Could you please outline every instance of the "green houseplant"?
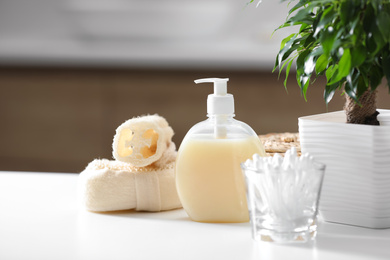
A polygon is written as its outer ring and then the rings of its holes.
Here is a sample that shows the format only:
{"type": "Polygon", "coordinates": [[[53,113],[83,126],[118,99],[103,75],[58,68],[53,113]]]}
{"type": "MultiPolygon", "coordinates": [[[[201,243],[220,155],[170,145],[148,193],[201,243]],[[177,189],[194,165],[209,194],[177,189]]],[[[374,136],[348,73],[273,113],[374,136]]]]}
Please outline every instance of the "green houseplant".
{"type": "Polygon", "coordinates": [[[299,86],[305,98],[309,86],[317,77],[325,76],[327,81],[324,93],[324,98],[326,103],[330,102],[336,90],[343,90],[347,97],[345,108],[348,123],[370,124],[374,125],[378,124],[376,117],[376,89],[380,84],[383,78],[387,78],[389,89],[390,75],[390,0],[300,0],[290,9],[287,20],[277,29],[298,25],[297,32],[290,35],[281,41],[281,47],[276,60],[275,69],[279,69],[279,73],[285,68],[286,74],[285,87],[293,61],[296,61],[296,78],[299,86]]]}
{"type": "MultiPolygon", "coordinates": [[[[296,79],[305,99],[310,84],[319,77],[326,77],[326,84],[324,88],[324,102],[329,103],[336,91],[341,90],[346,97],[346,104],[343,111],[303,117],[299,118],[299,132],[302,151],[309,153],[327,166],[323,185],[320,206],[320,212],[324,220],[373,228],[390,228],[390,171],[390,126],[378,126],[376,103],[376,90],[384,78],[390,89],[390,0],[298,0],[288,3],[291,7],[286,20],[277,30],[296,25],[296,32],[283,39],[276,60],[274,70],[285,71],[287,75],[284,82],[285,88],[293,64],[296,64],[296,79]]],[[[385,110],[378,111],[385,114],[385,110]]]]}

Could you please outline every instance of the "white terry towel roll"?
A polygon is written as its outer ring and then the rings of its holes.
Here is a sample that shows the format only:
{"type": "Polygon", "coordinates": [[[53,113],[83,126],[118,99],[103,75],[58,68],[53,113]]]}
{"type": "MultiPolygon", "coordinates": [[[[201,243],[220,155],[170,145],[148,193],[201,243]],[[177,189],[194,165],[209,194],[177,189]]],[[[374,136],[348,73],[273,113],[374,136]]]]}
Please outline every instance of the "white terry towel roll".
{"type": "Polygon", "coordinates": [[[177,192],[175,182],[174,168],[175,162],[168,163],[161,167],[157,167],[153,165],[145,167],[139,168],[126,163],[104,159],[96,159],[90,163],[80,175],[80,189],[83,203],[87,210],[99,212],[134,209],[138,211],[156,211],[169,210],[182,207],[177,192]]]}
{"type": "Polygon", "coordinates": [[[162,117],[156,114],[157,115],[150,115],[132,118],[120,125],[116,130],[113,142],[113,156],[116,160],[129,163],[136,167],[143,167],[156,162],[163,156],[164,151],[168,149],[171,143],[172,136],[174,135],[173,129],[169,125],[167,121],[162,117]]]}

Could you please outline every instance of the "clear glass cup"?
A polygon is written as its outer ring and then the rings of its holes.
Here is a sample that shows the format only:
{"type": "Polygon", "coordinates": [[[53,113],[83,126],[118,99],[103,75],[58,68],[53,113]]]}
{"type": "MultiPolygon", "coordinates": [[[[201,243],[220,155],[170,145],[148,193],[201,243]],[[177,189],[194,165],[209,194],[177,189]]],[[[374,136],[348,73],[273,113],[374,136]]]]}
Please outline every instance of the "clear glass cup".
{"type": "Polygon", "coordinates": [[[325,170],[325,165],[316,162],[312,167],[286,170],[280,169],[275,170],[271,168],[260,170],[255,168],[251,168],[242,163],[241,167],[245,176],[247,188],[247,198],[253,238],[258,241],[265,241],[281,243],[296,242],[306,242],[315,239],[317,231],[317,219],[319,199],[325,170]]]}

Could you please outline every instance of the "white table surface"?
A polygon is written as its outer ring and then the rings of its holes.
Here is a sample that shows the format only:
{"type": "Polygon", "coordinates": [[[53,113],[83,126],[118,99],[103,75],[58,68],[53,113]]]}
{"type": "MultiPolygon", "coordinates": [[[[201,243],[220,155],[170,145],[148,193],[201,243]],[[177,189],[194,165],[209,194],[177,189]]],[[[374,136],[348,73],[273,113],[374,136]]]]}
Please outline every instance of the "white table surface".
{"type": "Polygon", "coordinates": [[[249,223],[235,224],[210,224],[191,222],[183,209],[158,213],[143,213],[130,211],[101,214],[88,212],[81,208],[77,199],[77,188],[78,174],[18,172],[0,172],[0,260],[27,259],[31,260],[82,259],[159,259],[179,260],[195,259],[199,260],[218,259],[229,260],[264,259],[320,259],[329,260],[348,259],[359,260],[390,259],[390,229],[376,230],[329,223],[320,223],[318,235],[314,244],[294,244],[284,245],[252,241],[249,223]]]}

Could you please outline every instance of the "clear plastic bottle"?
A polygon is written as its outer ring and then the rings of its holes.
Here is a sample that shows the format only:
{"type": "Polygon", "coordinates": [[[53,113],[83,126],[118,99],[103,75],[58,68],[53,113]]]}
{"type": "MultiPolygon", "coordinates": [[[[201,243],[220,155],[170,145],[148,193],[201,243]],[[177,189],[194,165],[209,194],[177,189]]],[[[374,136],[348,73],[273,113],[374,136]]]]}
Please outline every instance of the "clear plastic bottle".
{"type": "Polygon", "coordinates": [[[214,94],[209,95],[207,105],[208,119],[193,126],[186,135],[179,149],[176,164],[176,183],[180,199],[184,208],[191,219],[200,222],[249,222],[249,217],[247,205],[244,178],[239,164],[252,157],[256,153],[265,157],[263,145],[257,135],[250,126],[234,118],[234,100],[232,95],[227,93],[227,79],[212,78],[208,79],[196,80],[195,83],[214,82],[214,94]]]}

